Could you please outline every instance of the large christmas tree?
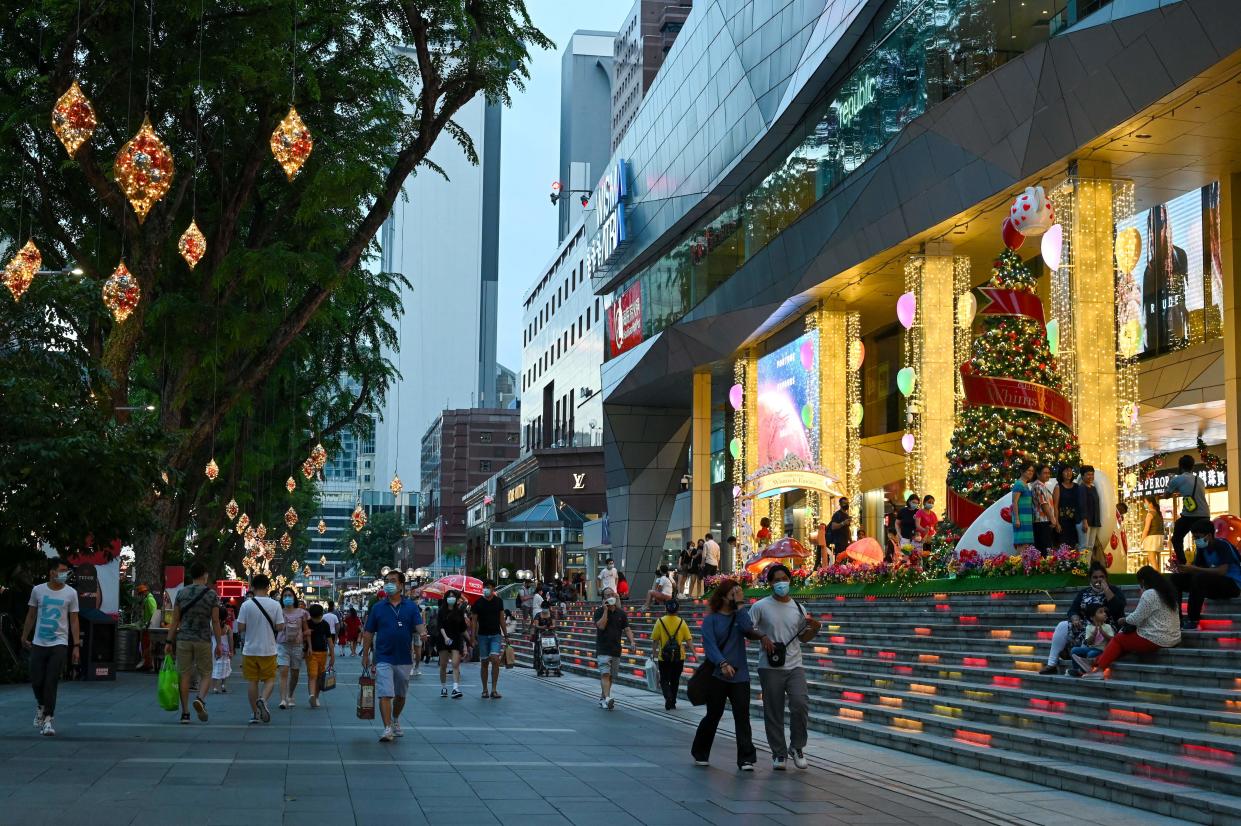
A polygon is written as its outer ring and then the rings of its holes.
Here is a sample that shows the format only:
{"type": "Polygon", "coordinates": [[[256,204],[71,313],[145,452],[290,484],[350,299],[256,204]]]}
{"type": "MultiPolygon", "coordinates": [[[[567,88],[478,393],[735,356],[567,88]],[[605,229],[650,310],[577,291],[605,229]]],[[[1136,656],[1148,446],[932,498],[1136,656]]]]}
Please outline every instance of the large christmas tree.
{"type": "Polygon", "coordinates": [[[1022,462],[1047,463],[1056,469],[1068,465],[1076,467],[1080,462],[1079,444],[1071,428],[1071,408],[1061,392],[1061,380],[1049,340],[1042,303],[1035,293],[1036,278],[1015,251],[1006,249],[994,263],[991,280],[977,291],[982,297],[975,324],[981,328],[972,343],[970,359],[960,367],[966,400],[951,442],[948,478],[950,518],[963,525],[1010,490],[1022,462]]]}

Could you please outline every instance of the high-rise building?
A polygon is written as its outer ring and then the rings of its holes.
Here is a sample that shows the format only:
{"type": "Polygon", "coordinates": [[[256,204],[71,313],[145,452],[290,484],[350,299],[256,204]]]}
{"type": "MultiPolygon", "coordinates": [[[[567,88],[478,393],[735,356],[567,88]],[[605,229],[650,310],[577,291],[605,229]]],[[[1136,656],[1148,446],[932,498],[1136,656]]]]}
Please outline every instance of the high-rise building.
{"type": "Polygon", "coordinates": [[[611,123],[613,60],[615,32],[578,30],[571,36],[562,56],[559,180],[567,194],[559,200],[558,240],[562,241],[585,210],[578,195],[567,190],[593,190],[607,163],[611,152],[611,123]]]}
{"type": "Polygon", "coordinates": [[[614,39],[611,134],[610,148],[614,152],[637,113],[639,107],[692,9],[692,0],[637,0],[614,39]]]}

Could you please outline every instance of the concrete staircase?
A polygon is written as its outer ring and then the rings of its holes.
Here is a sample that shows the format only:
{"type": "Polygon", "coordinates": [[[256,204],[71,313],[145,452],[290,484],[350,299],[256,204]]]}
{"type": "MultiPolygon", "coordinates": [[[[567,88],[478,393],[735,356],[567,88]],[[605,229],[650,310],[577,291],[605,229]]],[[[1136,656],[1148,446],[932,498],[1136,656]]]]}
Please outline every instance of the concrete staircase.
{"type": "MultiPolygon", "coordinates": [[[[1085,681],[1066,676],[1040,676],[1052,632],[1076,594],[1076,589],[1047,593],[940,594],[903,600],[851,597],[822,598],[803,604],[824,622],[819,638],[802,648],[811,692],[810,725],[817,730],[1205,824],[1241,824],[1241,604],[1209,603],[1201,631],[1185,633],[1181,646],[1147,658],[1119,660],[1107,682],[1085,681]]],[[[576,605],[558,628],[565,671],[594,675],[593,605],[576,605]]],[[[642,650],[624,655],[620,680],[628,685],[644,685],[650,629],[663,610],[645,613],[632,608],[628,614],[642,650]]],[[[697,629],[704,606],[683,602],[681,615],[695,632],[694,650],[685,668],[687,677],[703,655],[697,629]]],[[[756,737],[762,737],[760,700],[756,670],[758,645],[750,644],[756,737]]],[[[519,664],[530,665],[533,652],[528,641],[517,644],[519,664]]],[[[1136,604],[1137,592],[1127,592],[1130,609],[1136,604]]]]}

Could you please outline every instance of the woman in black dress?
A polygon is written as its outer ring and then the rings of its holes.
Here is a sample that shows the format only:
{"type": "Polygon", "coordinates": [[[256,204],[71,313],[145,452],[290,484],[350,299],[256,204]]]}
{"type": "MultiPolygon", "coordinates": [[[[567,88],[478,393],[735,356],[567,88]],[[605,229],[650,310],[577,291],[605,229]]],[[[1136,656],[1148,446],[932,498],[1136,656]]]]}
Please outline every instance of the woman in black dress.
{"type": "Polygon", "coordinates": [[[1059,518],[1060,528],[1058,542],[1071,548],[1076,548],[1078,544],[1078,525],[1081,520],[1080,513],[1080,491],[1074,480],[1075,473],[1073,468],[1066,466],[1059,470],[1057,485],[1053,493],[1053,505],[1059,518]]]}
{"type": "Polygon", "coordinates": [[[466,645],[469,624],[465,601],[459,591],[450,590],[445,593],[438,618],[438,633],[437,646],[439,650],[439,672],[441,684],[441,697],[450,697],[447,679],[447,666],[451,660],[453,679],[451,697],[457,700],[463,696],[459,686],[461,660],[466,645]]]}

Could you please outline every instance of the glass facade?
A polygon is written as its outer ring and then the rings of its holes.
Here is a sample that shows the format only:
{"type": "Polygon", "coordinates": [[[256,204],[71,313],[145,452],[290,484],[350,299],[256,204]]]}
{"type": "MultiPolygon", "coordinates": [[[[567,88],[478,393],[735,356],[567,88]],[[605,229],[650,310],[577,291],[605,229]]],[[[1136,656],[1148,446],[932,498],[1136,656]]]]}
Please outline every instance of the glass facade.
{"type": "Polygon", "coordinates": [[[993,3],[989,0],[893,0],[878,14],[853,52],[852,61],[781,149],[773,155],[775,161],[716,209],[702,226],[679,239],[671,249],[612,291],[615,298],[637,283],[641,289],[642,340],[668,327],[724,282],[813,205],[832,191],[912,120],[1046,37],[1046,10],[993,3]]]}

